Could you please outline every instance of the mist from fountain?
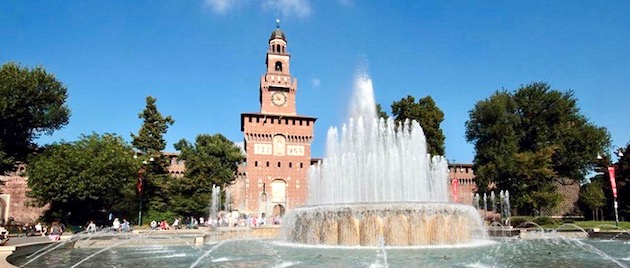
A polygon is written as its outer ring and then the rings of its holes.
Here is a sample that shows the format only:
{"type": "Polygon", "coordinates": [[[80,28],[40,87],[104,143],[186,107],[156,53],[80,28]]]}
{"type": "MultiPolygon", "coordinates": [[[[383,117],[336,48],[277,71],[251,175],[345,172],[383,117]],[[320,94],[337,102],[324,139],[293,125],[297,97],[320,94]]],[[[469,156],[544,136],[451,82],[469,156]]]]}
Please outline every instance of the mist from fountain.
{"type": "Polygon", "coordinates": [[[426,140],[421,127],[416,121],[407,121],[397,126],[391,117],[387,120],[376,118],[376,113],[371,80],[367,75],[361,75],[356,79],[354,96],[351,104],[350,117],[347,123],[342,126],[340,130],[332,126],[327,133],[326,157],[323,163],[312,166],[309,175],[309,205],[368,202],[448,202],[448,163],[442,156],[431,157],[427,152],[426,140]]]}
{"type": "Polygon", "coordinates": [[[309,189],[308,206],[292,210],[285,218],[285,230],[290,241],[309,244],[377,246],[379,237],[383,237],[387,246],[430,245],[445,245],[466,243],[483,232],[481,220],[472,206],[449,203],[448,164],[443,156],[432,156],[427,153],[427,143],[421,126],[415,121],[406,120],[400,124],[396,124],[393,119],[377,119],[372,82],[367,74],[359,74],[355,81],[353,96],[350,104],[349,119],[341,128],[331,127],[327,133],[326,158],[309,169],[309,189]]]}
{"type": "Polygon", "coordinates": [[[212,219],[217,219],[218,213],[220,209],[220,195],[221,189],[220,191],[220,187],[221,186],[213,185],[212,189],[212,193],[210,203],[209,213],[207,221],[210,225],[213,222],[212,219]]]}

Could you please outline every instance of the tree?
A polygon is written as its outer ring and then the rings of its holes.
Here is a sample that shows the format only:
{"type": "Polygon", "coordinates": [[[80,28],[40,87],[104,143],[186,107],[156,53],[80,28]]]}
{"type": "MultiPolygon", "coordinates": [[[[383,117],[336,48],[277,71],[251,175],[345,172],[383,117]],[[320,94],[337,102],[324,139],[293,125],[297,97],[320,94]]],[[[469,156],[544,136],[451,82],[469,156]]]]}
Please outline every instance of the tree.
{"type": "Polygon", "coordinates": [[[598,167],[597,172],[599,173],[595,177],[601,184],[605,198],[605,204],[603,207],[604,214],[608,217],[614,217],[614,211],[613,207],[614,199],[612,191],[608,167],[614,167],[615,171],[615,178],[618,195],[618,211],[620,219],[626,219],[630,218],[630,143],[628,143],[624,148],[620,148],[611,155],[607,153],[609,148],[599,153],[603,157],[597,161],[598,167]],[[621,152],[623,155],[619,157],[618,152],[621,152]]]}
{"type": "Polygon", "coordinates": [[[445,151],[444,141],[445,137],[440,127],[440,125],[444,119],[444,114],[435,103],[431,97],[427,96],[421,99],[416,104],[414,96],[407,95],[407,97],[395,102],[391,105],[393,114],[396,122],[403,122],[405,119],[414,120],[418,122],[422,128],[426,137],[428,149],[428,153],[432,155],[444,155],[445,151]]]}
{"type": "Polygon", "coordinates": [[[212,192],[213,185],[218,185],[223,189],[234,181],[236,177],[236,172],[239,164],[243,162],[245,158],[239,147],[219,133],[214,135],[198,135],[194,145],[183,139],[175,144],[175,148],[181,152],[180,159],[186,161],[186,171],[181,183],[179,183],[176,192],[178,193],[172,198],[177,204],[172,205],[177,209],[179,214],[190,215],[202,215],[207,212],[207,208],[212,192]]]}
{"type": "MultiPolygon", "coordinates": [[[[170,125],[174,124],[174,121],[171,116],[163,117],[156,107],[156,99],[150,96],[147,96],[145,109],[137,115],[141,119],[143,119],[143,123],[137,135],[131,133],[132,141],[132,145],[146,156],[156,159],[161,159],[162,153],[166,146],[166,142],[163,137],[166,133],[170,125]]],[[[159,163],[161,167],[166,167],[169,163],[159,163]]]]}
{"type": "Polygon", "coordinates": [[[630,219],[630,142],[624,148],[620,148],[620,152],[624,155],[618,159],[618,161],[615,166],[616,182],[618,190],[619,212],[620,217],[627,220],[630,219]]]}
{"type": "Polygon", "coordinates": [[[67,88],[51,74],[47,73],[44,68],[40,66],[30,69],[15,63],[6,63],[0,68],[0,175],[13,169],[17,163],[26,161],[28,155],[38,147],[32,141],[42,134],[49,135],[67,124],[70,116],[70,111],[65,103],[67,98],[67,88]]]}
{"type": "Polygon", "coordinates": [[[174,124],[174,120],[169,116],[163,117],[157,108],[155,98],[147,95],[145,109],[137,115],[141,119],[143,119],[143,123],[137,135],[131,134],[133,147],[140,151],[141,154],[140,161],[146,163],[143,167],[144,175],[142,197],[143,204],[146,204],[148,211],[146,214],[147,218],[153,218],[164,219],[172,216],[167,205],[170,198],[171,191],[170,186],[171,185],[170,178],[167,168],[170,160],[161,153],[166,148],[166,142],[162,136],[166,133],[170,125],[174,124]]]}
{"type": "Polygon", "coordinates": [[[554,205],[558,201],[555,196],[547,193],[555,190],[554,183],[561,183],[565,179],[576,182],[581,182],[594,165],[594,153],[603,151],[609,143],[610,138],[606,129],[592,124],[580,113],[571,91],[564,92],[553,90],[545,83],[532,83],[513,92],[499,91],[493,94],[490,98],[477,102],[474,108],[469,112],[470,118],[466,123],[466,139],[475,145],[476,154],[474,161],[474,168],[479,189],[483,193],[492,182],[500,189],[509,190],[516,198],[515,203],[521,213],[530,214],[541,204],[554,205]],[[548,200],[534,201],[533,195],[537,198],[548,198],[548,200]]]}
{"type": "Polygon", "coordinates": [[[591,210],[593,220],[598,220],[596,215],[598,210],[605,205],[605,198],[603,189],[600,181],[593,181],[589,183],[582,186],[580,190],[579,203],[591,210]]]}
{"type": "Polygon", "coordinates": [[[125,191],[135,188],[135,177],[138,167],[132,156],[133,150],[121,137],[110,134],[99,135],[92,134],[87,136],[83,135],[78,141],[55,143],[44,149],[42,153],[34,156],[27,169],[28,175],[29,196],[34,197],[35,205],[42,206],[50,203],[50,208],[44,215],[45,220],[59,219],[70,223],[84,225],[89,219],[104,220],[105,213],[110,211],[119,203],[125,199],[125,191]]]}
{"type": "Polygon", "coordinates": [[[376,113],[378,118],[382,118],[386,120],[389,118],[389,114],[388,116],[387,112],[383,111],[382,106],[380,104],[376,104],[376,113]]]}

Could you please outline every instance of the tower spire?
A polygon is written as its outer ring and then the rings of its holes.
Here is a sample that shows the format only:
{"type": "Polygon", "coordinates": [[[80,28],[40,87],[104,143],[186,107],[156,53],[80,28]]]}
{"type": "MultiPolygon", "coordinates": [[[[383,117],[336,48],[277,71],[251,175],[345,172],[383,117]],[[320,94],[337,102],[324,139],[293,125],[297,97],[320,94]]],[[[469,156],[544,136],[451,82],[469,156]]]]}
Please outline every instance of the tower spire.
{"type": "Polygon", "coordinates": [[[276,28],[279,29],[280,27],[280,21],[278,17],[276,20],[276,28]]]}

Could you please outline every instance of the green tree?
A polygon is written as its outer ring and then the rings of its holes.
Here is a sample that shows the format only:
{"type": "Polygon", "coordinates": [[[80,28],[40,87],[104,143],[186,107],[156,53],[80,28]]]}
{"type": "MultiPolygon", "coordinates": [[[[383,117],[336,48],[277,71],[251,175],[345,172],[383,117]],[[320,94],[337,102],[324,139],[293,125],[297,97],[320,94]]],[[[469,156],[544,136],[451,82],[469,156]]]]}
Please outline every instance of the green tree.
{"type": "Polygon", "coordinates": [[[30,69],[15,63],[8,63],[0,66],[0,174],[14,169],[16,162],[25,162],[28,155],[34,151],[36,146],[32,141],[42,134],[49,135],[67,124],[70,116],[70,111],[65,103],[67,98],[67,88],[51,74],[47,73],[44,68],[40,66],[30,69]]]}
{"type": "Polygon", "coordinates": [[[166,142],[162,136],[166,133],[170,125],[174,124],[174,121],[171,116],[164,117],[158,110],[156,104],[156,99],[150,96],[147,96],[145,109],[137,115],[141,119],[143,119],[143,123],[137,135],[131,133],[132,141],[132,145],[147,157],[152,157],[157,165],[158,168],[162,168],[161,172],[164,173],[169,162],[157,161],[163,159],[162,152],[166,146],[166,142]]]}
{"type": "Polygon", "coordinates": [[[427,96],[421,99],[416,104],[414,96],[409,95],[405,98],[403,98],[399,101],[395,101],[392,105],[392,112],[396,122],[401,122],[408,119],[417,121],[423,129],[427,141],[428,151],[431,155],[444,155],[445,151],[445,147],[444,143],[445,137],[441,128],[440,125],[444,119],[444,114],[431,97],[427,96]]]}
{"type": "Polygon", "coordinates": [[[168,211],[172,210],[168,205],[171,194],[171,187],[173,183],[167,169],[169,162],[169,158],[164,156],[162,152],[166,146],[166,142],[162,136],[166,133],[170,125],[175,124],[171,116],[164,117],[158,110],[156,104],[156,99],[147,95],[145,109],[137,116],[144,121],[137,135],[131,134],[133,147],[140,151],[141,154],[139,160],[144,163],[143,169],[144,175],[142,197],[147,211],[146,218],[161,219],[171,218],[174,215],[168,211]]]}
{"type": "Polygon", "coordinates": [[[597,171],[598,175],[593,178],[600,181],[604,192],[605,199],[605,204],[602,209],[605,215],[610,219],[614,218],[614,212],[613,205],[614,201],[608,168],[609,167],[614,167],[615,171],[615,178],[618,195],[618,211],[620,219],[630,219],[630,156],[627,155],[630,153],[630,143],[624,148],[620,148],[611,155],[605,152],[610,152],[609,148],[599,154],[603,157],[597,161],[598,167],[597,171]],[[622,152],[622,156],[619,156],[618,152],[622,152]]]}
{"type": "Polygon", "coordinates": [[[207,135],[197,135],[195,144],[190,143],[184,139],[175,144],[175,148],[181,152],[180,158],[186,161],[186,171],[183,179],[176,189],[176,194],[173,198],[173,206],[180,215],[204,215],[207,211],[208,203],[211,197],[213,185],[218,185],[223,189],[234,181],[236,177],[236,172],[239,164],[246,160],[240,148],[221,134],[207,135]]]}
{"type": "Polygon", "coordinates": [[[104,220],[107,212],[115,210],[116,204],[121,203],[125,197],[125,192],[135,188],[135,177],[138,167],[132,157],[133,153],[132,149],[121,137],[110,134],[99,135],[93,134],[87,136],[83,135],[78,141],[56,143],[49,146],[31,159],[28,169],[28,185],[31,190],[28,194],[35,199],[35,205],[42,206],[50,203],[50,207],[44,216],[45,220],[59,219],[74,224],[85,224],[89,219],[104,220]]]}
{"type": "Polygon", "coordinates": [[[559,201],[555,195],[547,193],[556,190],[553,184],[565,179],[581,182],[594,165],[594,153],[602,151],[609,143],[609,134],[605,128],[595,126],[579,113],[577,102],[571,91],[565,92],[553,90],[545,83],[532,83],[513,92],[501,91],[494,93],[490,98],[477,102],[474,108],[469,112],[470,118],[466,123],[466,139],[475,145],[476,154],[474,161],[474,168],[480,192],[484,192],[491,183],[495,183],[497,188],[510,191],[515,197],[514,203],[521,213],[530,214],[541,206],[549,208],[559,201]],[[535,201],[534,198],[547,198],[547,200],[535,201]]]}
{"type": "Polygon", "coordinates": [[[630,142],[624,148],[620,148],[620,151],[622,154],[615,166],[616,180],[618,191],[619,211],[620,217],[627,220],[630,219],[630,142]]]}
{"type": "Polygon", "coordinates": [[[598,220],[596,214],[599,209],[605,205],[605,199],[604,192],[602,188],[602,185],[600,181],[593,181],[582,186],[580,190],[579,203],[580,203],[591,211],[593,220],[598,220]]]}
{"type": "Polygon", "coordinates": [[[376,104],[376,113],[378,118],[382,118],[386,120],[389,118],[389,114],[388,116],[387,112],[383,111],[382,106],[380,104],[376,104]]]}

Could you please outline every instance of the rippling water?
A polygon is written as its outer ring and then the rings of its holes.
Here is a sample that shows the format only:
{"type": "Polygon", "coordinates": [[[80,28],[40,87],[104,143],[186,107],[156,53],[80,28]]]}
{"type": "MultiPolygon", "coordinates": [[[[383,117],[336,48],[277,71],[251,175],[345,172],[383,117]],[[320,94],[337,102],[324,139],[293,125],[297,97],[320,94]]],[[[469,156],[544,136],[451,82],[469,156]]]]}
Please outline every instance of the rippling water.
{"type": "MultiPolygon", "coordinates": [[[[491,241],[479,241],[466,245],[454,247],[407,247],[403,248],[353,247],[336,247],[310,246],[290,244],[274,240],[247,240],[229,241],[218,244],[209,244],[198,247],[176,246],[115,247],[98,254],[82,263],[77,267],[190,267],[198,261],[197,267],[627,267],[630,263],[630,242],[621,240],[565,239],[544,239],[491,241]]],[[[64,249],[50,252],[25,267],[71,267],[101,249],[64,249]]],[[[18,266],[28,260],[21,259],[14,262],[18,266]]]]}

